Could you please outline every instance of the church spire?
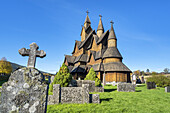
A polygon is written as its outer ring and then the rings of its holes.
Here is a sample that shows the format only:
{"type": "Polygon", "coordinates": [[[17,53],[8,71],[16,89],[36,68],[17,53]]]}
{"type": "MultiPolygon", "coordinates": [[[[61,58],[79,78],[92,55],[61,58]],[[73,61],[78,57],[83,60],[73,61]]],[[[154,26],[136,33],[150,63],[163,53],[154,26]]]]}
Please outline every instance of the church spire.
{"type": "Polygon", "coordinates": [[[114,22],[113,21],[109,22],[111,23],[111,29],[109,35],[108,40],[112,39],[116,39],[117,40],[113,27],[114,22]]]}
{"type": "Polygon", "coordinates": [[[91,25],[91,22],[88,15],[89,11],[88,10],[86,11],[87,15],[84,23],[84,27],[89,27],[87,26],[91,25]]]}
{"type": "Polygon", "coordinates": [[[111,21],[110,24],[111,22],[111,28],[108,38],[108,47],[117,47],[117,40],[113,27],[113,23],[115,22],[111,21]]]}
{"type": "Polygon", "coordinates": [[[100,18],[97,30],[97,34],[99,38],[104,32],[104,29],[103,24],[101,19],[102,17],[103,16],[99,15],[100,18]]]}

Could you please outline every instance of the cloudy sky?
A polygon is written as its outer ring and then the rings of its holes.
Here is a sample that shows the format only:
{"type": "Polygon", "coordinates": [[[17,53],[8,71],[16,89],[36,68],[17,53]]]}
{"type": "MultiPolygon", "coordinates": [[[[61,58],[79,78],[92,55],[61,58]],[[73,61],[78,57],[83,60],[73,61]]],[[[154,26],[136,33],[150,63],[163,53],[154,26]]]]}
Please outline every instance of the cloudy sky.
{"type": "Polygon", "coordinates": [[[81,40],[80,34],[81,30],[81,25],[83,25],[86,15],[86,10],[89,9],[89,16],[91,21],[91,25],[93,29],[97,29],[99,21],[99,14],[103,15],[102,19],[105,31],[106,30],[110,29],[110,21],[113,20],[115,24],[114,23],[114,27],[118,41],[118,48],[124,58],[123,61],[132,71],[140,69],[146,71],[147,67],[150,71],[154,71],[161,72],[165,67],[170,68],[170,7],[170,1],[166,0],[109,0],[62,0],[0,0],[0,42],[1,40],[0,49],[0,58],[6,57],[8,61],[20,64],[26,66],[27,64],[28,57],[23,57],[19,55],[18,50],[24,47],[29,49],[29,44],[35,42],[40,46],[39,50],[43,50],[48,54],[44,59],[37,58],[36,68],[47,72],[54,73],[59,70],[60,65],[64,62],[64,54],[71,54],[74,47],[75,40],[81,40]]]}

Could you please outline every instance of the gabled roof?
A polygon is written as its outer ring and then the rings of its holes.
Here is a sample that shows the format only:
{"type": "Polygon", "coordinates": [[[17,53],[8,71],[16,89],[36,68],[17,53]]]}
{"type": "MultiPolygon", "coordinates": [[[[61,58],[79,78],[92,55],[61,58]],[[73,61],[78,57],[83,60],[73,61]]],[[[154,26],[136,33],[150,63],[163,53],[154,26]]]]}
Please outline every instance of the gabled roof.
{"type": "Polygon", "coordinates": [[[95,72],[96,71],[104,71],[104,67],[102,63],[98,63],[100,64],[96,64],[92,65],[92,66],[95,72]]]}
{"type": "Polygon", "coordinates": [[[104,53],[103,56],[103,58],[119,58],[123,59],[119,51],[116,47],[108,47],[104,53]]]}
{"type": "Polygon", "coordinates": [[[81,73],[85,73],[86,71],[86,66],[84,65],[80,65],[78,66],[74,66],[71,71],[71,73],[78,73],[76,72],[81,73]]]}
{"type": "Polygon", "coordinates": [[[82,26],[82,28],[80,36],[82,35],[83,28],[88,35],[91,30],[92,30],[91,26],[87,26],[87,27],[82,26]]]}
{"type": "Polygon", "coordinates": [[[109,63],[105,63],[104,64],[103,63],[104,67],[105,72],[113,71],[122,72],[131,72],[131,70],[125,65],[121,62],[113,62],[109,63]]]}
{"type": "Polygon", "coordinates": [[[90,56],[87,57],[87,62],[89,62],[91,57],[92,57],[92,54],[95,61],[95,57],[96,51],[94,51],[90,50],[90,56]]]}
{"type": "Polygon", "coordinates": [[[71,72],[73,68],[73,66],[67,66],[69,70],[69,72],[71,72]]]}
{"type": "Polygon", "coordinates": [[[95,56],[97,56],[95,58],[96,60],[102,58],[104,53],[106,49],[102,49],[101,51],[97,51],[95,56]]]}
{"type": "Polygon", "coordinates": [[[97,42],[98,45],[100,42],[102,42],[103,39],[108,36],[109,32],[109,30],[108,30],[104,33],[103,33],[97,42]]]}
{"type": "Polygon", "coordinates": [[[68,63],[72,63],[73,64],[76,57],[75,56],[65,55],[65,57],[68,63]]]}
{"type": "Polygon", "coordinates": [[[82,43],[80,44],[79,49],[81,49],[85,44],[92,35],[94,32],[95,34],[95,30],[91,31],[90,33],[82,43]]]}
{"type": "Polygon", "coordinates": [[[74,62],[74,63],[81,62],[87,62],[87,59],[88,55],[86,54],[82,54],[78,56],[77,56],[74,62]]]}
{"type": "Polygon", "coordinates": [[[81,41],[77,41],[77,39],[75,42],[74,49],[72,53],[72,55],[75,51],[76,47],[76,44],[78,48],[79,47],[81,43],[81,41]]]}

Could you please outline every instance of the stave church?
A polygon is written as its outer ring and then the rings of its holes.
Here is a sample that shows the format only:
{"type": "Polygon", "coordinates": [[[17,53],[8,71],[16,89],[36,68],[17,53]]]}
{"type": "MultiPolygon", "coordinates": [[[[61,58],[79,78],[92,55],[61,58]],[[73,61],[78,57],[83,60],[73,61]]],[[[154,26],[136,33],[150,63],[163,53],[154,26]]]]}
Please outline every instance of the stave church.
{"type": "Polygon", "coordinates": [[[105,80],[108,82],[114,82],[112,81],[119,82],[130,82],[130,75],[131,71],[122,61],[123,58],[117,47],[117,38],[113,27],[113,23],[111,20],[111,26],[110,30],[105,31],[103,25],[102,21],[102,17],[103,16],[99,15],[100,17],[98,26],[97,31],[91,28],[91,23],[90,19],[88,15],[88,11],[87,10],[87,15],[83,26],[82,27],[80,37],[81,35],[81,41],[75,41],[74,49],[73,50],[72,55],[65,55],[64,63],[68,66],[70,73],[73,75],[74,79],[81,79],[83,80],[86,76],[91,67],[92,68],[93,68],[97,75],[100,80],[103,81],[103,77],[105,74],[105,80]]]}

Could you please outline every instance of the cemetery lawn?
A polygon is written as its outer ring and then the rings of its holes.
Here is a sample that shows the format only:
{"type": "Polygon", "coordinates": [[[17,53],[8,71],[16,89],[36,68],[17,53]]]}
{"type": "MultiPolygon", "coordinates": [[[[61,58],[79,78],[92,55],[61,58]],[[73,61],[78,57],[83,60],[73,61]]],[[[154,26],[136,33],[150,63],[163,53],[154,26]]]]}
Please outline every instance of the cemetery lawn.
{"type": "Polygon", "coordinates": [[[88,104],[64,104],[48,105],[47,109],[47,113],[57,113],[66,112],[83,113],[87,113],[91,112],[100,113],[118,113],[122,112],[133,113],[158,113],[162,112],[165,113],[169,113],[170,111],[170,93],[165,93],[165,89],[159,87],[155,89],[148,90],[145,85],[143,85],[136,87],[136,92],[117,92],[117,86],[114,86],[109,85],[105,86],[105,92],[99,93],[93,93],[96,94],[100,94],[100,99],[101,103],[99,104],[92,104],[94,103],[88,104]]]}

